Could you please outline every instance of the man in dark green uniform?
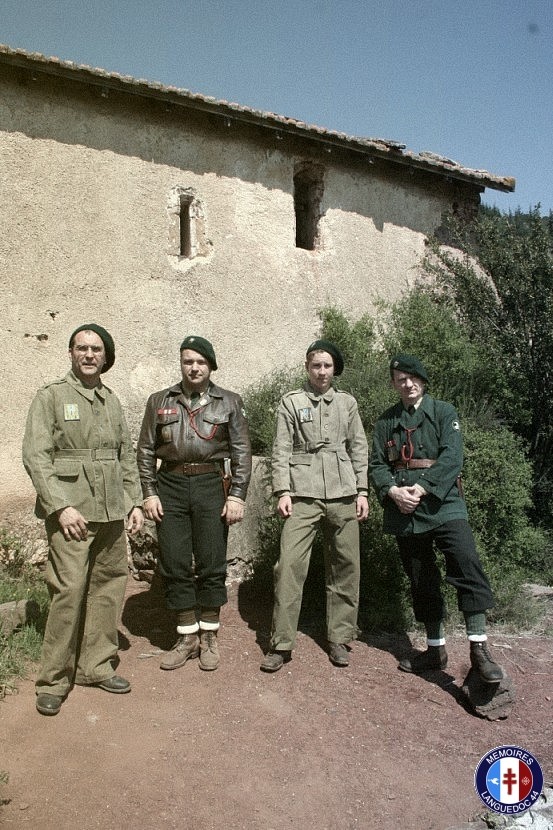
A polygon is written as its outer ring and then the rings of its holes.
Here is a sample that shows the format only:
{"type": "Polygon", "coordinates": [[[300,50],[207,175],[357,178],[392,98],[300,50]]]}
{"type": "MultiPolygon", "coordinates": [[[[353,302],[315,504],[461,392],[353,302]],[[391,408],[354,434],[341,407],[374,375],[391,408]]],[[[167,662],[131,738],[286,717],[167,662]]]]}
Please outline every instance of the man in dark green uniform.
{"type": "Polygon", "coordinates": [[[114,674],[114,663],[118,647],[117,625],[123,601],[128,572],[125,528],[134,535],[143,525],[140,485],[133,446],[121,406],[115,394],[101,382],[101,374],[111,368],[115,359],[114,341],[104,328],[92,323],[79,327],[71,336],[69,343],[70,372],[63,378],[48,384],[39,390],[29,409],[23,445],[23,462],[37,492],[36,515],[45,520],[49,546],[49,557],[46,576],[51,602],[44,638],[40,668],[36,683],[36,708],[41,714],[56,715],[73,684],[96,686],[111,693],[127,693],[132,688],[127,680],[114,674]]]}
{"type": "Polygon", "coordinates": [[[392,358],[390,365],[391,381],[401,401],[382,414],[375,426],[370,467],[370,477],[378,498],[384,509],[384,531],[396,536],[403,566],[410,582],[416,620],[425,624],[427,635],[427,650],[400,662],[399,669],[417,674],[446,667],[447,663],[444,634],[445,607],[440,587],[441,579],[435,556],[434,546],[445,555],[446,580],[456,589],[459,607],[464,615],[470,647],[471,664],[484,683],[498,683],[503,677],[502,669],[493,661],[487,645],[485,611],[494,605],[491,589],[481,565],[468,519],[460,478],[463,461],[462,439],[458,415],[451,404],[437,400],[425,393],[428,380],[425,366],[413,355],[400,354],[392,358]]]}

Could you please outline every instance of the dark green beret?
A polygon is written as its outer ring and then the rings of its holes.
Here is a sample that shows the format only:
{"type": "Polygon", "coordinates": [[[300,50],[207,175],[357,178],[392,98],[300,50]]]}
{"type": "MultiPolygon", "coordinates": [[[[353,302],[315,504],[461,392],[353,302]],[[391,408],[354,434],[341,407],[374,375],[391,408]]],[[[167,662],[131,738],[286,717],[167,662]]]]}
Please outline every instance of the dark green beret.
{"type": "Polygon", "coordinates": [[[390,373],[392,377],[394,370],[402,371],[414,375],[427,383],[429,382],[428,376],[425,367],[418,358],[412,355],[404,354],[398,354],[393,357],[390,362],[390,373]]]}
{"type": "Polygon", "coordinates": [[[306,353],[306,358],[308,358],[309,354],[315,351],[323,351],[328,353],[333,357],[334,367],[334,375],[337,376],[341,375],[344,368],[344,361],[341,353],[335,345],[329,341],[323,339],[319,339],[310,344],[306,353]]]}
{"type": "Polygon", "coordinates": [[[186,349],[190,349],[195,351],[205,357],[213,371],[218,369],[214,350],[212,344],[206,339],[202,337],[193,335],[185,337],[181,344],[180,349],[181,352],[186,349]]]}
{"type": "Polygon", "coordinates": [[[101,371],[102,373],[107,371],[114,365],[115,359],[115,349],[114,340],[106,329],[94,323],[82,325],[75,330],[70,337],[69,346],[71,350],[75,336],[80,332],[90,330],[99,336],[103,343],[105,351],[106,361],[101,371]]]}

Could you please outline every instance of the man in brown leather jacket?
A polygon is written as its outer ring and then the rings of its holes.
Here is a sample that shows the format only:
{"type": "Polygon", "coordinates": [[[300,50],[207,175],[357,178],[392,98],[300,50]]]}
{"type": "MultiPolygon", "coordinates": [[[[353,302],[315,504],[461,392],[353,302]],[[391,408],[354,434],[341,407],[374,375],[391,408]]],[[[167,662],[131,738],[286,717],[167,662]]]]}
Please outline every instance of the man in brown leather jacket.
{"type": "Polygon", "coordinates": [[[149,396],[138,443],[137,453],[146,517],[158,523],[159,562],[168,608],[176,613],[178,639],[172,650],[162,657],[161,668],[167,670],[179,668],[190,658],[200,657],[200,667],[205,670],[215,670],[219,664],[218,636],[220,608],[226,601],[226,551],[228,527],[242,520],[246,495],[251,473],[251,451],[247,423],[240,395],[214,385],[210,379],[211,372],[218,368],[212,344],[200,336],[187,336],[180,346],[182,382],[149,396]]]}

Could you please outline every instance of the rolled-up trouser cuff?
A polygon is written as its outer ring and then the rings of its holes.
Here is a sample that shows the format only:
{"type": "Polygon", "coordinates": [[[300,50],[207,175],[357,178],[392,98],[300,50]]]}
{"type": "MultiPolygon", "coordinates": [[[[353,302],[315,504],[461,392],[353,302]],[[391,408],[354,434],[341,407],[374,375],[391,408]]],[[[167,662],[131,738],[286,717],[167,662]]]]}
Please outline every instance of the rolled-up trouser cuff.
{"type": "Polygon", "coordinates": [[[220,622],[209,622],[200,620],[199,625],[200,630],[205,631],[217,631],[220,626],[220,622]]]}
{"type": "Polygon", "coordinates": [[[196,621],[196,623],[188,625],[177,625],[177,633],[180,635],[185,635],[197,633],[199,629],[199,625],[196,621]]]}

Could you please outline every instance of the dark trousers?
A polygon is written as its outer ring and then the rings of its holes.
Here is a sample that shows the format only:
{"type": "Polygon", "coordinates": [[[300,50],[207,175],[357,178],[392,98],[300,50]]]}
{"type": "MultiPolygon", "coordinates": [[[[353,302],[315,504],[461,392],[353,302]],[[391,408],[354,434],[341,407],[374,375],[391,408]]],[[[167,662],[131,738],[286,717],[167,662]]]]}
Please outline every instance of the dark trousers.
{"type": "Polygon", "coordinates": [[[164,584],[167,607],[172,610],[179,611],[200,607],[219,607],[227,602],[227,594],[225,584],[227,563],[226,556],[228,529],[221,515],[225,502],[221,476],[217,473],[189,476],[160,471],[158,473],[158,490],[164,513],[163,518],[158,527],[158,539],[160,550],[159,568],[164,584]]]}
{"type": "Polygon", "coordinates": [[[429,532],[396,537],[403,566],[410,581],[414,612],[416,620],[423,623],[445,619],[445,605],[441,590],[441,574],[436,561],[434,546],[445,555],[446,581],[456,589],[459,610],[468,613],[480,613],[494,606],[493,595],[487,578],[482,569],[471,528],[465,518],[447,522],[429,532]]]}

